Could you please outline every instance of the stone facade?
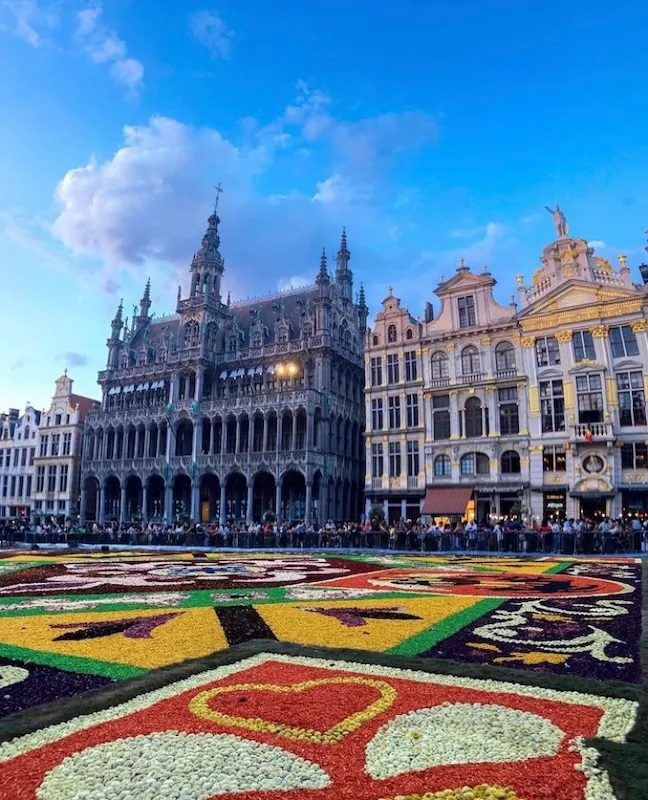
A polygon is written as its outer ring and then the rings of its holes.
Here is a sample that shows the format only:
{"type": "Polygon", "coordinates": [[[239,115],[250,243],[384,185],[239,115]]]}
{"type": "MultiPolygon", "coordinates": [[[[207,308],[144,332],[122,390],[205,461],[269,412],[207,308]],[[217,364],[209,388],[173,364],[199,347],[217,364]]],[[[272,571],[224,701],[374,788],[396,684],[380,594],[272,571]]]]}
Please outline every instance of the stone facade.
{"type": "Polygon", "coordinates": [[[343,231],[334,277],[330,276],[324,252],[314,285],[238,303],[222,302],[220,287],[225,263],[220,253],[219,218],[214,210],[200,248],[192,259],[189,297],[183,298],[179,287],[175,315],[152,318],[149,284],[130,324],[124,321],[121,304],[111,325],[107,368],[98,375],[103,395],[101,410],[87,418],[82,487],[83,516],[86,520],[119,521],[139,520],[258,521],[269,511],[281,520],[352,519],[359,513],[364,467],[363,442],[362,369],[363,338],[367,313],[363,290],[355,303],[346,235],[343,231]]]}
{"type": "Polygon", "coordinates": [[[0,518],[30,520],[32,516],[32,497],[34,469],[34,462],[38,445],[38,431],[41,413],[28,404],[21,416],[19,409],[9,409],[8,413],[0,415],[0,518]]]}
{"type": "Polygon", "coordinates": [[[87,415],[100,406],[97,400],[73,393],[73,380],[67,375],[67,368],[55,383],[55,391],[48,409],[41,412],[36,451],[33,465],[32,498],[33,502],[32,515],[34,521],[48,521],[55,520],[62,523],[79,515],[80,475],[84,425],[87,415]]]}
{"type": "Polygon", "coordinates": [[[452,513],[483,521],[512,514],[538,520],[553,515],[572,517],[648,513],[648,470],[646,408],[648,349],[648,291],[644,285],[633,284],[625,257],[620,255],[618,269],[596,254],[584,239],[568,237],[566,222],[557,239],[542,251],[541,265],[526,288],[523,276],[516,278],[521,302],[502,307],[493,298],[494,279],[487,269],[476,275],[462,261],[451,279],[440,283],[435,292],[441,303],[440,315],[434,320],[428,307],[425,320],[416,322],[391,294],[366,337],[367,474],[364,481],[367,504],[384,503],[392,518],[414,515],[417,506],[441,517],[452,513]],[[423,440],[424,457],[415,476],[410,462],[389,460],[388,447],[423,440]],[[419,395],[419,426],[411,426],[405,412],[396,420],[387,407],[393,396],[403,408],[412,393],[419,395]],[[421,362],[413,380],[406,379],[404,358],[408,349],[421,362]],[[375,417],[375,402],[381,399],[385,407],[382,418],[375,417]],[[399,379],[393,382],[393,363],[400,363],[399,379]],[[376,456],[376,446],[383,444],[384,462],[376,456]],[[382,358],[382,373],[377,377],[377,358],[382,358]],[[384,363],[392,356],[392,376],[384,363]],[[447,492],[463,486],[468,492],[447,492]]]}

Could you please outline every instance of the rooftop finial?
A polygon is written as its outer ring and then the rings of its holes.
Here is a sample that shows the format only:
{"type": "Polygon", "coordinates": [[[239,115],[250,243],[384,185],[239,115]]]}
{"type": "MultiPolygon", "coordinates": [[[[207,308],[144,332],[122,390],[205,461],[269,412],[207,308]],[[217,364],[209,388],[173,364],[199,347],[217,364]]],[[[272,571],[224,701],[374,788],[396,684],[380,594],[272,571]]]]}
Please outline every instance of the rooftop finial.
{"type": "Polygon", "coordinates": [[[320,266],[318,274],[316,278],[316,284],[319,286],[325,286],[330,284],[330,277],[328,272],[327,259],[325,248],[322,248],[322,251],[320,259],[320,266]]]}
{"type": "Polygon", "coordinates": [[[215,215],[217,212],[219,203],[220,195],[222,194],[223,190],[221,186],[221,185],[220,181],[216,187],[215,186],[216,195],[214,204],[214,208],[213,210],[215,215]]]}
{"type": "Polygon", "coordinates": [[[362,282],[360,285],[358,300],[358,306],[363,309],[367,308],[366,303],[364,284],[362,282]]]}
{"type": "Polygon", "coordinates": [[[463,257],[459,257],[457,271],[464,271],[468,270],[468,268],[463,257]]]}

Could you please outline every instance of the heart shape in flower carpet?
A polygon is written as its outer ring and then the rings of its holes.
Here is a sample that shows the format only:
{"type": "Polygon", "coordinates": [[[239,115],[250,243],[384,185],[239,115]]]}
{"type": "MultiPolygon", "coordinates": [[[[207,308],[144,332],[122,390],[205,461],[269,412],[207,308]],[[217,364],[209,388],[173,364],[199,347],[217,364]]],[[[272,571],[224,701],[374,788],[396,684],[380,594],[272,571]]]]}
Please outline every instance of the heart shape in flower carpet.
{"type": "Polygon", "coordinates": [[[396,691],[388,682],[358,677],[337,677],[325,679],[316,679],[288,685],[264,684],[239,684],[219,687],[201,692],[190,701],[189,710],[197,717],[224,725],[242,728],[257,732],[272,733],[292,739],[324,744],[336,743],[390,707],[396,698],[396,691]],[[314,719],[323,726],[318,729],[311,727],[314,719]],[[351,708],[357,709],[347,716],[341,717],[351,708]],[[218,707],[214,708],[211,703],[218,697],[218,707]]]}

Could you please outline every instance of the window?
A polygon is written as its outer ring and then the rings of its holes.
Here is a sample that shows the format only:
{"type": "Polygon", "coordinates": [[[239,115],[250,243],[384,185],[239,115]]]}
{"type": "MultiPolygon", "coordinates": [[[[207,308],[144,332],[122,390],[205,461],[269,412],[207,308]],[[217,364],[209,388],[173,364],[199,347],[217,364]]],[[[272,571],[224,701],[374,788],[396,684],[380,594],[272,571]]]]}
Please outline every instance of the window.
{"type": "Polygon", "coordinates": [[[44,490],[45,470],[45,466],[37,466],[36,485],[36,492],[43,492],[44,490]]]}
{"type": "Polygon", "coordinates": [[[516,358],[515,349],[512,343],[508,342],[500,342],[495,349],[496,369],[498,372],[516,369],[516,358]]]}
{"type": "Polygon", "coordinates": [[[519,474],[521,470],[520,456],[516,451],[510,450],[502,453],[501,460],[501,474],[519,474]]]}
{"type": "Polygon", "coordinates": [[[578,376],[576,382],[579,422],[584,424],[602,422],[603,420],[603,407],[602,380],[601,376],[597,374],[592,375],[578,376]]]}
{"type": "Polygon", "coordinates": [[[372,409],[372,430],[377,431],[382,430],[384,426],[383,413],[383,399],[372,399],[371,403],[372,409]]]}
{"type": "Polygon", "coordinates": [[[480,373],[480,358],[479,353],[476,347],[471,344],[463,349],[461,354],[462,374],[465,376],[480,373]]]}
{"type": "Polygon", "coordinates": [[[48,435],[43,435],[40,440],[40,451],[39,453],[40,457],[44,457],[47,455],[48,443],[48,439],[49,439],[48,435]]]}
{"type": "Polygon", "coordinates": [[[619,404],[620,426],[637,426],[646,425],[646,415],[645,396],[643,384],[643,377],[640,371],[634,372],[623,372],[616,375],[619,404]]]}
{"type": "Polygon", "coordinates": [[[625,326],[611,327],[608,332],[613,358],[620,358],[628,356],[635,356],[639,355],[639,350],[635,335],[630,325],[625,326]]]}
{"type": "Polygon", "coordinates": [[[564,392],[562,380],[558,379],[557,380],[541,381],[539,385],[541,402],[541,418],[542,432],[565,431],[564,392]]]}
{"type": "Polygon", "coordinates": [[[59,456],[60,438],[60,434],[52,434],[51,453],[52,456],[59,456]]]}
{"type": "Polygon", "coordinates": [[[18,466],[19,456],[19,452],[18,448],[14,448],[13,453],[13,466],[16,467],[18,466]]]}
{"type": "Polygon", "coordinates": [[[388,398],[388,405],[389,427],[391,429],[397,429],[401,427],[401,411],[400,396],[394,396],[388,398]]]}
{"type": "Polygon", "coordinates": [[[535,343],[536,357],[536,362],[538,367],[554,366],[561,364],[559,345],[556,337],[552,336],[537,338],[535,343]]]}
{"type": "Polygon", "coordinates": [[[70,415],[68,414],[66,414],[65,424],[68,425],[70,422],[70,415]]]}
{"type": "Polygon", "coordinates": [[[16,476],[12,474],[11,479],[10,497],[15,497],[16,495],[16,476]]]}
{"type": "Polygon", "coordinates": [[[388,343],[393,343],[397,341],[397,330],[395,325],[392,324],[388,326],[387,339],[388,343]]]}
{"type": "Polygon", "coordinates": [[[56,491],[56,481],[57,465],[49,465],[47,472],[47,492],[51,493],[56,491]]]}
{"type": "Polygon", "coordinates": [[[62,415],[60,414],[56,414],[55,417],[55,426],[60,426],[61,424],[62,415]]]}
{"type": "Polygon", "coordinates": [[[376,335],[375,334],[372,338],[372,342],[373,346],[377,346],[379,343],[379,337],[376,335]]]}
{"type": "Polygon", "coordinates": [[[411,328],[408,328],[406,331],[406,340],[412,340],[413,338],[413,332],[411,328]]]}
{"type": "Polygon", "coordinates": [[[393,478],[400,477],[401,473],[401,447],[400,442],[391,442],[389,445],[389,476],[393,478]]]}
{"type": "Polygon", "coordinates": [[[585,331],[578,331],[573,334],[572,342],[575,362],[579,362],[585,359],[591,360],[595,360],[595,351],[593,339],[591,332],[587,330],[585,331]]]}
{"type": "Polygon", "coordinates": [[[21,466],[26,466],[27,462],[27,458],[28,450],[27,448],[23,448],[21,452],[21,466]]]}
{"type": "Polygon", "coordinates": [[[465,434],[467,438],[483,436],[483,417],[481,399],[474,397],[469,397],[464,406],[465,434]]]}
{"type": "Polygon", "coordinates": [[[405,373],[405,380],[408,381],[417,381],[417,359],[415,351],[409,351],[404,353],[405,373]]]}
{"type": "Polygon", "coordinates": [[[65,457],[65,455],[70,455],[71,451],[71,447],[72,433],[64,433],[63,436],[63,446],[62,453],[65,457]]]}
{"type": "Polygon", "coordinates": [[[434,475],[437,477],[447,477],[451,476],[451,458],[447,455],[443,454],[436,457],[434,461],[434,475]]]}
{"type": "Polygon", "coordinates": [[[26,498],[30,498],[31,496],[32,484],[32,476],[28,474],[26,482],[26,498]]]}
{"type": "Polygon", "coordinates": [[[459,318],[459,324],[460,328],[472,327],[476,325],[475,301],[473,296],[464,296],[457,299],[459,318]]]}
{"type": "Polygon", "coordinates": [[[648,445],[644,442],[636,442],[634,443],[624,443],[621,448],[621,461],[623,469],[648,469],[648,445]]]}
{"type": "Polygon", "coordinates": [[[460,469],[461,475],[490,475],[490,462],[488,456],[482,453],[467,453],[460,459],[460,469]]]}
{"type": "Polygon", "coordinates": [[[408,477],[414,477],[418,476],[419,470],[419,441],[407,441],[407,473],[408,477]]]}
{"type": "Polygon", "coordinates": [[[68,478],[68,465],[62,465],[60,470],[59,483],[59,491],[63,493],[67,492],[68,478]]]}
{"type": "Polygon", "coordinates": [[[11,450],[7,449],[5,453],[5,467],[8,468],[10,467],[11,450]]]}
{"type": "Polygon", "coordinates": [[[450,377],[449,376],[449,362],[447,354],[441,351],[437,351],[432,355],[431,362],[431,379],[436,380],[450,377]]]}
{"type": "Polygon", "coordinates": [[[382,376],[382,359],[379,355],[379,357],[371,357],[371,386],[378,386],[382,385],[383,381],[382,376]]]}
{"type": "Polygon", "coordinates": [[[566,472],[566,456],[564,448],[559,446],[552,447],[550,446],[545,446],[543,450],[543,472],[566,472]]]}
{"type": "Polygon", "coordinates": [[[451,434],[450,415],[450,400],[449,395],[441,395],[432,397],[433,434],[435,440],[449,439],[451,434]]]}
{"type": "Polygon", "coordinates": [[[33,466],[35,457],[35,449],[36,448],[32,447],[29,452],[29,466],[33,466]]]}
{"type": "Polygon", "coordinates": [[[383,444],[372,444],[372,477],[377,478],[381,478],[384,470],[383,457],[383,444]]]}
{"type": "Polygon", "coordinates": [[[408,394],[406,397],[407,423],[408,428],[419,426],[419,406],[418,401],[419,399],[417,394],[408,394]]]}
{"type": "Polygon", "coordinates": [[[4,450],[2,449],[0,449],[0,469],[2,469],[4,465],[4,450]]]}
{"type": "Polygon", "coordinates": [[[499,416],[500,432],[502,435],[519,434],[519,415],[517,389],[516,387],[507,387],[498,389],[499,416]]]}
{"type": "Polygon", "coordinates": [[[388,384],[396,384],[400,381],[399,370],[399,358],[397,354],[392,354],[387,356],[387,378],[388,384]]]}
{"type": "Polygon", "coordinates": [[[8,476],[5,475],[3,478],[2,491],[2,496],[6,498],[8,494],[8,476]]]}

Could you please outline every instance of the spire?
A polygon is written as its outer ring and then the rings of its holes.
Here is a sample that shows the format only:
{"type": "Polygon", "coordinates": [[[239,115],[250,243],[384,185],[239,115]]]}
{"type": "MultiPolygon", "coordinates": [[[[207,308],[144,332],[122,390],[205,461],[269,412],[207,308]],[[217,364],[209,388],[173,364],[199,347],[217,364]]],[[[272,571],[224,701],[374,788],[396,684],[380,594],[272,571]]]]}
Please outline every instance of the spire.
{"type": "Polygon", "coordinates": [[[151,305],[150,290],[151,283],[149,278],[148,278],[143,295],[140,302],[140,318],[144,319],[148,318],[148,313],[151,305]]]}
{"type": "Polygon", "coordinates": [[[338,251],[336,259],[337,263],[336,280],[340,280],[343,274],[350,271],[348,266],[351,256],[347,244],[347,236],[345,227],[343,227],[341,237],[340,247],[338,251]]]}
{"type": "Polygon", "coordinates": [[[326,286],[330,284],[330,278],[328,270],[327,262],[327,258],[325,248],[323,248],[322,253],[320,259],[320,266],[318,274],[316,278],[316,284],[319,286],[326,286]]]}
{"type": "Polygon", "coordinates": [[[358,306],[363,309],[367,308],[365,296],[364,284],[361,282],[360,286],[358,302],[358,306]]]}
{"type": "Polygon", "coordinates": [[[202,239],[200,249],[194,254],[191,265],[192,278],[191,289],[191,297],[194,298],[200,295],[214,297],[220,301],[220,280],[224,270],[224,260],[219,250],[220,240],[218,229],[220,218],[217,213],[218,199],[221,191],[220,184],[217,188],[217,195],[213,210],[208,219],[208,227],[202,239]]]}
{"type": "Polygon", "coordinates": [[[121,298],[115,316],[111,323],[111,335],[113,339],[118,339],[121,331],[123,327],[123,298],[121,298]]]}

